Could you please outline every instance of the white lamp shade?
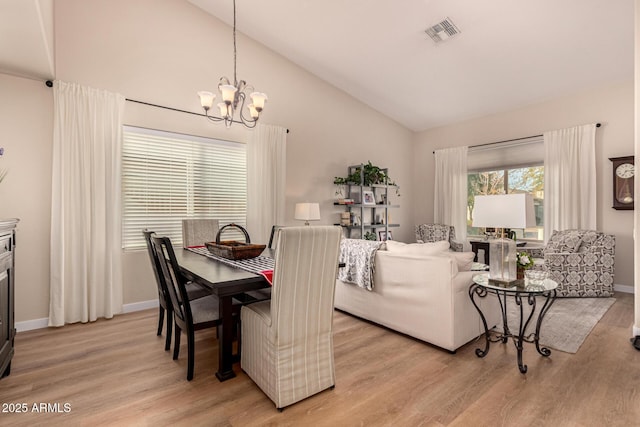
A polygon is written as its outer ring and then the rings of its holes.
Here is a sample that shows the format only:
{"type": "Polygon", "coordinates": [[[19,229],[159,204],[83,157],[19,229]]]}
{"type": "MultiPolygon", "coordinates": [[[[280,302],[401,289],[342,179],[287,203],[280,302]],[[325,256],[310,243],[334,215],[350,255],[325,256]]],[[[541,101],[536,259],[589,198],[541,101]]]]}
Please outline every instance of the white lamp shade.
{"type": "Polygon", "coordinates": [[[222,95],[222,97],[223,101],[227,103],[232,103],[233,102],[235,97],[235,92],[238,90],[232,85],[219,85],[219,89],[222,95]]]}
{"type": "Polygon", "coordinates": [[[229,110],[230,106],[223,102],[219,103],[217,105],[220,111],[220,115],[223,117],[227,117],[229,114],[229,110]]]}
{"type": "Polygon", "coordinates": [[[254,92],[250,94],[250,96],[251,100],[255,108],[258,112],[262,111],[267,100],[268,99],[266,94],[258,92],[254,92]]]}
{"type": "Polygon", "coordinates": [[[475,227],[488,227],[518,229],[522,229],[536,226],[533,198],[532,194],[509,194],[507,195],[491,195],[475,196],[472,225],[475,227]]]}
{"type": "Polygon", "coordinates": [[[249,104],[247,107],[249,110],[250,114],[253,119],[257,119],[259,116],[259,112],[258,112],[253,104],[249,104]]]}
{"type": "Polygon", "coordinates": [[[320,220],[319,203],[297,203],[295,207],[295,211],[294,218],[297,220],[311,221],[314,220],[320,220]]]}
{"type": "Polygon", "coordinates": [[[205,91],[199,91],[198,94],[200,98],[201,106],[207,110],[211,108],[216,95],[211,92],[205,91]]]}

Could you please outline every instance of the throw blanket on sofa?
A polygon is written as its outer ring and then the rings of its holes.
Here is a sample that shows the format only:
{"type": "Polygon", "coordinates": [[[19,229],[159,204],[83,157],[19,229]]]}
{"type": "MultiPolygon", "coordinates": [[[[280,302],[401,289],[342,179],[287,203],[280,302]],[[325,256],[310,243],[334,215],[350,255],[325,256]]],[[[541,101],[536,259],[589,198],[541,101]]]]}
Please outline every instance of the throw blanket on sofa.
{"type": "Polygon", "coordinates": [[[346,283],[352,283],[370,291],[374,288],[373,278],[375,269],[374,260],[376,252],[384,242],[355,239],[342,239],[340,245],[340,253],[339,262],[345,264],[345,267],[338,269],[338,279],[346,283]]]}

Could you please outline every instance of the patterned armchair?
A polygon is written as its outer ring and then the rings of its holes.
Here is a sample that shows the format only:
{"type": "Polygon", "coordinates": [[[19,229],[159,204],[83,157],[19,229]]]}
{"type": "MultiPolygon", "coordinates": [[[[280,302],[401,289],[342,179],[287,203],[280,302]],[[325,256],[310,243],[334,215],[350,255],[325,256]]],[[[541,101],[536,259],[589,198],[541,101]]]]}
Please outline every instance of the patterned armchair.
{"type": "Polygon", "coordinates": [[[611,297],[615,294],[613,289],[615,246],[615,236],[591,230],[570,230],[558,231],[554,230],[545,248],[531,253],[534,258],[542,256],[544,263],[536,263],[534,268],[547,270],[551,279],[559,283],[557,293],[558,297],[611,297]]]}
{"type": "Polygon", "coordinates": [[[415,227],[416,241],[420,243],[428,243],[440,241],[449,241],[451,250],[459,252],[463,252],[463,246],[462,242],[457,242],[455,239],[455,230],[454,226],[439,224],[420,224],[415,227]]]}

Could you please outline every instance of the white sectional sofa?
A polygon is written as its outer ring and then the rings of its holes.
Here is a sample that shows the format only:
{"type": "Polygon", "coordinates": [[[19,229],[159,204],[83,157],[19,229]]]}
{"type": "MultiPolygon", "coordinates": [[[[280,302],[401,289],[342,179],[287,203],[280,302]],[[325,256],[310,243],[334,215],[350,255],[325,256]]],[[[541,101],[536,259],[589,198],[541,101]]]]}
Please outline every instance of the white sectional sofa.
{"type": "MultiPolygon", "coordinates": [[[[468,291],[472,281],[472,276],[478,272],[458,270],[471,267],[473,253],[442,252],[443,243],[448,248],[448,242],[439,242],[435,244],[406,244],[395,242],[387,242],[387,250],[383,247],[375,253],[374,289],[370,291],[353,284],[337,280],[335,294],[335,308],[419,339],[452,352],[483,333],[484,329],[479,314],[470,299],[468,291]]],[[[485,298],[478,298],[490,328],[500,322],[500,311],[497,300],[492,294],[485,298]]]]}

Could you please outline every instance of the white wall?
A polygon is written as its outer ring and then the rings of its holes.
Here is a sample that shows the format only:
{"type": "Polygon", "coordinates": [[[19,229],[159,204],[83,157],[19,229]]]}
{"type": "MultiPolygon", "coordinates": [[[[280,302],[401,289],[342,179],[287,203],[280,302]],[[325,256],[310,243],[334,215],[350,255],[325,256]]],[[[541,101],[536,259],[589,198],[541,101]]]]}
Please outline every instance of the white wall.
{"type": "MultiPolygon", "coordinates": [[[[196,91],[205,89],[215,90],[220,75],[231,76],[233,69],[232,31],[230,27],[183,0],[56,0],[55,5],[56,79],[121,93],[129,98],[196,112],[201,111],[196,91]]],[[[346,166],[368,161],[390,168],[390,173],[406,193],[411,193],[411,132],[250,39],[238,33],[238,76],[270,96],[262,121],[288,127],[286,204],[288,213],[287,224],[296,224],[293,213],[295,203],[304,200],[321,201],[321,225],[339,222],[338,210],[333,205],[333,176],[346,175],[346,166]]],[[[16,320],[20,322],[48,317],[51,147],[52,121],[52,92],[43,83],[0,75],[2,135],[6,153],[2,163],[13,167],[7,180],[0,185],[0,217],[20,217],[19,250],[17,260],[16,320]]],[[[197,116],[154,108],[127,102],[124,120],[126,124],[245,142],[250,132],[236,125],[230,129],[197,116]]],[[[127,304],[158,298],[146,251],[123,253],[124,299],[127,304]]],[[[393,231],[398,240],[412,235],[411,208],[408,197],[401,200],[402,208],[393,214],[402,227],[393,231]]]]}
{"type": "Polygon", "coordinates": [[[46,317],[48,313],[49,295],[49,277],[51,186],[51,164],[53,121],[53,98],[51,90],[47,88],[43,82],[0,74],[0,146],[5,148],[4,156],[0,160],[0,169],[8,168],[8,174],[0,185],[0,218],[19,218],[16,241],[15,256],[16,267],[15,310],[17,321],[46,317]]]}
{"type": "Polygon", "coordinates": [[[619,211],[612,209],[612,164],[607,158],[630,155],[634,153],[634,91],[633,80],[614,84],[520,109],[448,126],[437,128],[420,133],[416,137],[413,174],[416,191],[413,195],[416,223],[433,221],[433,192],[434,172],[433,150],[456,146],[473,145],[541,134],[545,131],[598,122],[603,124],[596,132],[597,182],[597,229],[616,235],[615,284],[633,287],[634,256],[633,251],[633,211],[619,211]]]}

